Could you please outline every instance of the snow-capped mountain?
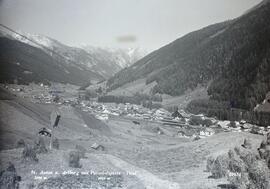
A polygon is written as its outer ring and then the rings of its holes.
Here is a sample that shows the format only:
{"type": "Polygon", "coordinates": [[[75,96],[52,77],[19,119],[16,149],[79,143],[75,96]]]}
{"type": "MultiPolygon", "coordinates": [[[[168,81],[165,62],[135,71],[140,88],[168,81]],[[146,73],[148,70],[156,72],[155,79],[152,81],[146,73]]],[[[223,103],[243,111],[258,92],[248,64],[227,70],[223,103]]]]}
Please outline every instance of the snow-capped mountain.
{"type": "Polygon", "coordinates": [[[81,47],[87,51],[87,52],[92,53],[97,53],[102,54],[107,57],[114,62],[123,69],[124,68],[131,66],[134,63],[145,56],[147,53],[146,51],[140,48],[125,48],[127,49],[121,48],[110,48],[104,47],[104,48],[89,46],[85,46],[85,45],[81,47]]]}
{"type": "Polygon", "coordinates": [[[100,81],[105,78],[96,72],[87,69],[83,69],[72,62],[68,63],[67,59],[61,56],[56,56],[47,52],[41,48],[37,48],[31,45],[22,42],[13,38],[0,35],[0,78],[0,83],[14,83],[25,84],[33,82],[38,83],[40,82],[49,84],[49,82],[53,82],[68,83],[80,86],[93,81],[100,81]]]}
{"type": "Polygon", "coordinates": [[[66,59],[66,63],[71,66],[75,66],[82,70],[87,70],[95,72],[106,78],[110,77],[122,69],[128,67],[141,58],[146,55],[146,52],[138,48],[119,49],[103,48],[95,47],[91,46],[87,46],[80,48],[76,47],[72,47],[65,45],[58,41],[49,37],[42,35],[33,34],[25,33],[19,31],[20,35],[13,33],[8,34],[11,38],[30,45],[35,47],[40,48],[45,51],[52,56],[57,57],[57,55],[52,52],[56,52],[66,59]]]}
{"type": "Polygon", "coordinates": [[[22,42],[38,48],[42,48],[41,46],[51,49],[52,46],[53,48],[53,39],[50,39],[49,37],[41,35],[25,33],[20,31],[17,32],[20,33],[18,34],[15,33],[12,34],[12,36],[13,38],[22,42]],[[22,37],[24,36],[26,36],[28,38],[22,37]],[[22,36],[20,35],[19,34],[20,34],[24,35],[22,36]],[[32,42],[33,41],[35,42],[32,42]]]}

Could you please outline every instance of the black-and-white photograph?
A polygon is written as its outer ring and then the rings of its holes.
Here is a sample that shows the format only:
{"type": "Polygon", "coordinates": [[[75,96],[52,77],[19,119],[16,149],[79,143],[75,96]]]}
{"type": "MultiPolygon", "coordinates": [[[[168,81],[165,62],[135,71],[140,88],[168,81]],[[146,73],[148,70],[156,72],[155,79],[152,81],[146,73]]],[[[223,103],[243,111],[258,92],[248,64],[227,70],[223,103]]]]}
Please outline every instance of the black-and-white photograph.
{"type": "Polygon", "coordinates": [[[270,189],[270,0],[16,0],[0,0],[0,189],[270,189]]]}

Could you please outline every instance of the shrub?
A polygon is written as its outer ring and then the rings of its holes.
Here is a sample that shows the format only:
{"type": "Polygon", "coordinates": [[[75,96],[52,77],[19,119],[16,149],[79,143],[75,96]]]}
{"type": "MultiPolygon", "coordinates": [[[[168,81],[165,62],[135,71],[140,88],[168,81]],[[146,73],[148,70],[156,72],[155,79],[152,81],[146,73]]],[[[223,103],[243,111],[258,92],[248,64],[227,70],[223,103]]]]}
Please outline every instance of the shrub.
{"type": "Polygon", "coordinates": [[[59,149],[60,143],[59,145],[59,141],[56,137],[55,139],[53,139],[52,143],[52,147],[55,149],[59,149]]]}
{"type": "Polygon", "coordinates": [[[86,149],[82,146],[80,145],[76,145],[75,149],[77,150],[80,156],[80,158],[85,158],[86,149]]]}
{"type": "Polygon", "coordinates": [[[21,140],[18,140],[16,146],[18,148],[22,148],[26,146],[24,145],[26,145],[24,140],[23,139],[19,139],[21,140]]]}
{"type": "Polygon", "coordinates": [[[197,136],[192,140],[195,141],[202,139],[198,136],[197,136]]]}
{"type": "Polygon", "coordinates": [[[38,137],[37,141],[35,143],[35,148],[37,153],[47,153],[48,151],[46,147],[45,141],[43,137],[38,137]]]}
{"type": "Polygon", "coordinates": [[[154,95],[153,95],[149,98],[153,101],[158,102],[162,102],[163,100],[161,95],[156,94],[154,95]]]}
{"type": "Polygon", "coordinates": [[[180,120],[182,122],[186,122],[186,120],[183,116],[180,120]]]}
{"type": "Polygon", "coordinates": [[[28,184],[27,185],[27,189],[34,189],[35,188],[35,184],[34,183],[30,183],[28,184]]]}
{"type": "Polygon", "coordinates": [[[38,162],[37,154],[36,149],[34,146],[30,145],[26,145],[24,148],[23,152],[22,153],[22,157],[23,161],[30,162],[38,162]]]}
{"type": "Polygon", "coordinates": [[[9,162],[9,164],[6,170],[2,171],[0,174],[0,188],[3,189],[19,189],[19,182],[21,181],[21,177],[17,175],[16,170],[13,164],[9,162]]]}
{"type": "Polygon", "coordinates": [[[235,128],[237,127],[235,121],[229,121],[231,122],[227,125],[230,127],[235,128]]]}
{"type": "Polygon", "coordinates": [[[96,91],[87,90],[85,96],[85,100],[90,100],[92,98],[96,98],[98,96],[96,91]]]}
{"type": "Polygon", "coordinates": [[[157,109],[162,108],[162,105],[159,103],[152,103],[152,105],[148,108],[151,109],[157,109]]]}
{"type": "Polygon", "coordinates": [[[203,125],[203,121],[205,121],[199,116],[194,116],[194,115],[190,117],[189,124],[194,125],[203,125]]]}
{"type": "Polygon", "coordinates": [[[77,151],[72,151],[69,153],[69,157],[68,162],[70,167],[77,168],[81,168],[82,166],[80,165],[80,161],[81,157],[80,152],[76,150],[77,151]]]}
{"type": "Polygon", "coordinates": [[[251,129],[250,133],[255,134],[261,134],[259,133],[260,129],[256,126],[253,126],[251,129]]]}
{"type": "Polygon", "coordinates": [[[212,125],[213,125],[213,124],[212,120],[208,119],[204,119],[202,125],[208,127],[212,125]]]}

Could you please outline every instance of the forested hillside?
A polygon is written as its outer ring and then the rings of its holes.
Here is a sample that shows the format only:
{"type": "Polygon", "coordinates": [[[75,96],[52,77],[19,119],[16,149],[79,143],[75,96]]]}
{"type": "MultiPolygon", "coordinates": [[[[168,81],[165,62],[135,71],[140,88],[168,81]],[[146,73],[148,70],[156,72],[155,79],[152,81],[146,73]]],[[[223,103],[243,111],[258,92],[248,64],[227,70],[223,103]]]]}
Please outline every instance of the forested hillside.
{"type": "Polygon", "coordinates": [[[264,99],[266,94],[270,89],[270,18],[270,4],[268,0],[268,3],[262,6],[237,20],[229,29],[228,38],[231,40],[226,43],[232,43],[231,57],[229,62],[224,67],[221,74],[217,77],[209,87],[208,92],[213,99],[222,100],[228,100],[233,101],[235,107],[239,107],[247,109],[253,108],[256,104],[264,99]]]}
{"type": "Polygon", "coordinates": [[[142,77],[147,78],[147,83],[154,81],[158,83],[154,88],[154,92],[164,93],[169,94],[174,96],[183,94],[188,89],[193,89],[199,84],[205,84],[213,80],[208,90],[209,95],[213,99],[221,101],[231,101],[235,107],[250,109],[263,99],[266,93],[270,88],[269,52],[270,48],[270,4],[268,0],[263,3],[242,16],[234,20],[212,25],[197,31],[191,33],[152,53],[139,61],[135,64],[119,73],[108,81],[108,85],[110,89],[114,89],[124,84],[142,77]]]}
{"type": "MultiPolygon", "coordinates": [[[[194,57],[195,51],[197,51],[215,35],[219,32],[225,29],[230,22],[221,23],[210,26],[198,31],[193,32],[150,54],[139,61],[130,67],[122,71],[121,71],[108,81],[109,89],[114,89],[122,85],[140,78],[147,78],[146,84],[156,80],[159,84],[155,87],[155,91],[161,93],[165,93],[173,95],[180,95],[188,88],[192,88],[196,87],[197,83],[202,83],[210,79],[210,72],[212,72],[210,64],[206,67],[196,60],[203,61],[198,58],[194,57]],[[199,70],[200,67],[203,70],[199,70]]],[[[203,52],[199,52],[199,54],[203,54],[203,52]]]]}

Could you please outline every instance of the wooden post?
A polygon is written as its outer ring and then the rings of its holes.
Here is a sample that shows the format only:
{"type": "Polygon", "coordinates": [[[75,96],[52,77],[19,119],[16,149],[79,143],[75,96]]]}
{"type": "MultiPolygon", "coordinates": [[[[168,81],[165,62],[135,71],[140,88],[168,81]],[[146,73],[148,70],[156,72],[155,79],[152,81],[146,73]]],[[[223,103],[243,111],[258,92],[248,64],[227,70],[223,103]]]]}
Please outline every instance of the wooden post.
{"type": "Polygon", "coordinates": [[[52,150],[52,146],[54,135],[54,131],[55,127],[57,127],[60,120],[61,115],[60,114],[57,107],[55,105],[55,108],[52,112],[50,116],[51,128],[52,129],[51,134],[50,144],[49,146],[50,150],[52,150]]]}
{"type": "Polygon", "coordinates": [[[51,136],[50,141],[49,149],[52,150],[52,146],[53,138],[53,134],[54,128],[52,128],[51,136]]]}

